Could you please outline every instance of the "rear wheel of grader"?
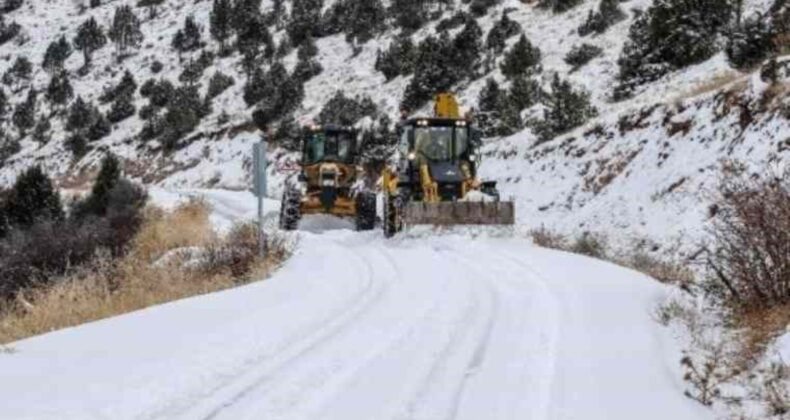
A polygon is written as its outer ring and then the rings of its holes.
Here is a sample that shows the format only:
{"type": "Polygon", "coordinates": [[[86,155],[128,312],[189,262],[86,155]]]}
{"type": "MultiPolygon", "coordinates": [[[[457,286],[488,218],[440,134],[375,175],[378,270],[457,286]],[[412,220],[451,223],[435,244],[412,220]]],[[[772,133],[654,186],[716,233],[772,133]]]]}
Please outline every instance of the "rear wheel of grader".
{"type": "Polygon", "coordinates": [[[357,231],[365,231],[374,229],[376,217],[376,195],[371,192],[363,192],[358,194],[356,201],[356,218],[355,222],[357,231]]]}
{"type": "Polygon", "coordinates": [[[297,190],[287,189],[283,194],[281,204],[279,224],[280,228],[284,230],[290,231],[297,230],[299,222],[301,218],[301,196],[297,190]]]}
{"type": "Polygon", "coordinates": [[[400,198],[385,192],[384,201],[384,206],[383,229],[385,238],[390,238],[402,230],[402,219],[400,202],[400,198]]]}

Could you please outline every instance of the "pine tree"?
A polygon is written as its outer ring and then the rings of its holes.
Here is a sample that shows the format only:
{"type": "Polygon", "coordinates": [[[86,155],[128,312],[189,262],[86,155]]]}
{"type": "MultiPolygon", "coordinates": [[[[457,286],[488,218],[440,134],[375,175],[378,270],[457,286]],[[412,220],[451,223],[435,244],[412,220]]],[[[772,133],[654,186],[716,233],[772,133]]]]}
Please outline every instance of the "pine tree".
{"type": "Polygon", "coordinates": [[[24,56],[18,56],[11,68],[3,75],[3,83],[7,85],[13,85],[15,89],[19,89],[24,82],[29,82],[32,75],[32,63],[24,56]]]}
{"type": "Polygon", "coordinates": [[[58,40],[51,43],[47,48],[43,60],[42,67],[47,71],[51,73],[62,71],[66,59],[71,55],[72,51],[71,44],[67,41],[65,36],[61,36],[58,40]]]}
{"type": "Polygon", "coordinates": [[[73,132],[78,131],[89,126],[92,122],[95,114],[97,110],[78,96],[76,100],[70,105],[66,122],[66,129],[73,132]]]}
{"type": "Polygon", "coordinates": [[[246,19],[242,25],[238,30],[237,41],[239,51],[245,54],[250,54],[257,58],[260,54],[262,50],[271,54],[274,50],[273,38],[266,27],[263,16],[258,14],[253,17],[246,19]]]}
{"type": "Polygon", "coordinates": [[[501,2],[501,0],[472,0],[470,6],[470,11],[472,15],[480,17],[485,16],[490,8],[501,2]]]}
{"type": "Polygon", "coordinates": [[[569,82],[559,78],[558,74],[554,74],[551,86],[551,92],[547,95],[543,121],[536,123],[535,130],[541,140],[546,141],[581,125],[589,119],[598,113],[591,104],[588,92],[574,90],[569,82]]]}
{"type": "Polygon", "coordinates": [[[320,74],[324,70],[320,63],[312,58],[308,58],[307,56],[301,56],[294,70],[292,77],[301,84],[320,74]]]}
{"type": "Polygon", "coordinates": [[[107,115],[107,119],[114,124],[118,123],[134,115],[136,111],[132,95],[120,95],[114,100],[110,109],[107,115]]]}
{"type": "Polygon", "coordinates": [[[21,136],[24,137],[26,131],[34,126],[36,119],[37,93],[32,87],[28,92],[27,99],[23,102],[18,104],[15,109],[12,118],[14,124],[20,132],[21,136]]]}
{"type": "Polygon", "coordinates": [[[502,96],[502,90],[494,78],[487,78],[485,86],[481,90],[478,97],[478,106],[481,112],[486,113],[496,111],[502,96]]]}
{"type": "Polygon", "coordinates": [[[64,213],[60,198],[50,179],[38,164],[26,170],[19,175],[6,200],[4,212],[9,224],[14,227],[25,229],[30,227],[37,222],[50,220],[59,221],[64,219],[64,213]]]}
{"type": "Polygon", "coordinates": [[[179,53],[191,51],[195,50],[201,47],[201,37],[202,27],[195,22],[193,15],[190,15],[185,18],[184,28],[178,30],[173,39],[172,45],[179,53]]]}
{"type": "Polygon", "coordinates": [[[352,126],[365,116],[374,117],[378,112],[375,105],[369,97],[359,98],[348,98],[343,91],[339,90],[335,94],[323,107],[318,116],[318,121],[322,124],[328,124],[346,126],[352,126]]]}
{"type": "MultiPolygon", "coordinates": [[[[253,118],[257,126],[260,128],[268,127],[269,124],[277,119],[290,113],[298,108],[302,101],[304,94],[303,85],[300,80],[293,76],[288,74],[286,69],[280,62],[273,64],[266,76],[264,81],[259,86],[255,94],[261,98],[257,102],[256,110],[253,113],[253,118]]],[[[245,100],[247,100],[247,91],[245,88],[245,100]]]]}
{"type": "Polygon", "coordinates": [[[489,32],[486,39],[486,49],[493,55],[501,54],[505,50],[507,39],[517,35],[522,31],[521,26],[516,22],[510,19],[507,13],[503,13],[501,18],[497,21],[489,32]]]}
{"type": "Polygon", "coordinates": [[[580,4],[584,0],[541,0],[539,4],[540,7],[552,9],[551,10],[556,13],[562,13],[571,9],[575,7],[580,4]]]}
{"type": "Polygon", "coordinates": [[[296,120],[292,114],[287,114],[279,123],[272,139],[277,145],[291,151],[299,151],[303,135],[302,128],[297,124],[296,120]]]}
{"type": "Polygon", "coordinates": [[[232,26],[237,31],[245,26],[248,20],[253,19],[257,19],[261,14],[261,0],[235,0],[231,18],[232,26]]]}
{"type": "Polygon", "coordinates": [[[38,120],[33,130],[32,136],[33,140],[41,144],[46,144],[50,141],[51,137],[50,132],[51,128],[51,124],[48,117],[43,117],[38,120]]]}
{"type": "Polygon", "coordinates": [[[137,84],[132,74],[129,70],[125,70],[121,79],[118,84],[105,90],[98,100],[103,103],[111,102],[122,96],[133,96],[137,89],[137,84]]]}
{"type": "Polygon", "coordinates": [[[80,206],[79,217],[89,214],[97,216],[105,216],[110,202],[110,195],[121,179],[121,164],[117,157],[111,153],[107,153],[102,160],[99,172],[93,186],[90,194],[80,206]]]}
{"type": "Polygon", "coordinates": [[[755,66],[761,63],[777,51],[777,43],[774,42],[774,32],[764,17],[760,16],[755,16],[745,20],[739,25],[729,34],[726,48],[726,52],[731,65],[736,68],[744,70],[755,66]]]}
{"type": "Polygon", "coordinates": [[[379,51],[375,65],[375,69],[382,72],[388,81],[400,75],[406,75],[411,74],[414,70],[415,58],[417,51],[409,35],[401,35],[390,45],[389,49],[383,52],[379,51]]]}
{"type": "Polygon", "coordinates": [[[411,83],[407,86],[401,106],[404,110],[415,110],[437,93],[448,91],[458,81],[459,71],[454,65],[452,58],[454,55],[453,46],[448,34],[444,31],[439,38],[430,35],[421,42],[416,56],[414,76],[411,83]]]}
{"type": "Polygon", "coordinates": [[[0,89],[0,122],[4,121],[6,114],[8,111],[9,104],[8,102],[8,98],[5,92],[1,87],[0,89]]]}
{"type": "Polygon", "coordinates": [[[390,160],[394,153],[397,142],[397,137],[391,128],[392,122],[386,114],[382,114],[378,119],[373,126],[363,132],[363,138],[359,148],[359,152],[361,159],[361,163],[369,173],[379,174],[383,169],[385,164],[390,160]]]}
{"type": "Polygon", "coordinates": [[[109,135],[112,130],[110,123],[106,117],[102,113],[97,111],[93,119],[93,123],[88,127],[87,134],[88,140],[92,141],[96,141],[101,139],[109,135]]]}
{"type": "Polygon", "coordinates": [[[137,4],[140,7],[148,7],[148,16],[152,19],[156,18],[158,14],[157,7],[158,6],[164,3],[165,0],[139,0],[137,4]]]}
{"type": "Polygon", "coordinates": [[[84,133],[80,131],[81,132],[76,132],[67,137],[64,143],[64,148],[68,151],[72,153],[74,159],[78,160],[85,156],[89,150],[88,146],[88,142],[84,133]]]}
{"type": "Polygon", "coordinates": [[[330,36],[342,33],[347,29],[351,15],[351,5],[350,0],[340,0],[331,5],[324,14],[320,23],[320,32],[322,36],[330,36]]]}
{"type": "Polygon", "coordinates": [[[580,27],[578,32],[582,37],[592,33],[601,34],[605,32],[609,27],[618,22],[624,20],[626,16],[619,6],[620,0],[601,0],[597,12],[590,11],[586,21],[580,27]]]}
{"type": "Polygon", "coordinates": [[[106,45],[107,40],[102,28],[92,16],[90,19],[81,24],[77,31],[77,35],[73,41],[76,49],[83,52],[84,62],[83,68],[86,69],[90,68],[92,54],[106,45]]]}
{"type": "Polygon", "coordinates": [[[230,87],[234,85],[235,81],[231,76],[228,76],[217,70],[210,79],[207,93],[207,97],[212,99],[218,96],[230,87]]]}
{"type": "Polygon", "coordinates": [[[593,45],[585,43],[573,47],[564,58],[564,62],[572,66],[571,72],[575,71],[582,67],[598,56],[602,55],[604,49],[593,45]]]}
{"type": "Polygon", "coordinates": [[[501,66],[501,70],[504,75],[509,78],[513,78],[521,76],[527,76],[540,71],[541,53],[539,49],[531,44],[523,33],[518,41],[513,47],[505,56],[504,60],[501,66]]]}
{"type": "Polygon", "coordinates": [[[116,8],[112,25],[108,34],[110,39],[115,43],[118,55],[118,61],[120,62],[129,48],[138,48],[143,39],[143,35],[140,29],[140,22],[130,6],[124,5],[116,8]]]}
{"type": "Polygon", "coordinates": [[[273,6],[268,18],[269,24],[274,26],[276,30],[282,29],[283,22],[285,14],[284,0],[273,0],[273,6]]]}
{"type": "Polygon", "coordinates": [[[21,26],[17,23],[12,21],[10,24],[7,24],[4,17],[0,15],[0,46],[8,42],[17,36],[21,30],[21,26]]]}
{"type": "Polygon", "coordinates": [[[532,90],[537,83],[533,81],[520,78],[516,80],[525,80],[525,83],[514,81],[509,92],[504,91],[494,79],[489,78],[481,91],[478,99],[481,113],[478,117],[480,129],[485,137],[504,136],[511,135],[523,128],[523,123],[520,112],[523,108],[530,106],[532,101],[536,100],[536,94],[532,90]]]}
{"type": "Polygon", "coordinates": [[[287,31],[293,45],[300,45],[307,36],[321,36],[317,23],[321,21],[321,12],[323,5],[323,0],[292,0],[291,20],[288,26],[287,31]]]}
{"type": "Polygon", "coordinates": [[[347,41],[355,45],[365,43],[371,39],[384,28],[384,24],[386,16],[386,12],[381,0],[347,0],[349,5],[349,14],[347,19],[346,32],[346,37],[347,41]]]}
{"type": "Polygon", "coordinates": [[[221,54],[224,54],[226,50],[226,42],[233,32],[232,21],[233,10],[231,0],[214,0],[211,12],[210,13],[210,32],[213,38],[219,42],[221,54]]]}
{"type": "Polygon", "coordinates": [[[181,86],[175,90],[173,97],[167,106],[167,110],[164,116],[163,124],[162,143],[165,150],[170,151],[175,150],[178,146],[181,139],[188,134],[193,131],[205,114],[205,104],[200,97],[199,93],[196,86],[181,86]]]}
{"type": "Polygon", "coordinates": [[[519,112],[536,104],[542,99],[542,90],[540,85],[536,80],[523,77],[518,77],[513,79],[509,90],[508,99],[510,102],[519,112]]]}
{"type": "Polygon", "coordinates": [[[412,32],[420,29],[427,21],[427,11],[426,7],[428,2],[421,0],[392,0],[389,10],[390,15],[394,18],[396,25],[407,32],[412,32]]]}
{"type": "Polygon", "coordinates": [[[46,92],[46,97],[52,104],[61,106],[66,104],[73,96],[74,92],[69,80],[68,74],[65,70],[60,72],[52,76],[46,92]]]}
{"type": "Polygon", "coordinates": [[[480,61],[480,55],[482,51],[482,31],[475,20],[470,20],[453,40],[453,54],[452,58],[453,62],[453,67],[459,72],[459,78],[472,77],[478,69],[480,61]]]}
{"type": "Polygon", "coordinates": [[[665,0],[660,2],[656,2],[636,19],[629,31],[629,37],[624,46],[618,61],[620,69],[618,77],[619,82],[615,89],[615,99],[621,99],[632,94],[636,87],[655,80],[671,71],[707,60],[718,50],[718,37],[732,21],[734,14],[733,0],[665,0]]]}

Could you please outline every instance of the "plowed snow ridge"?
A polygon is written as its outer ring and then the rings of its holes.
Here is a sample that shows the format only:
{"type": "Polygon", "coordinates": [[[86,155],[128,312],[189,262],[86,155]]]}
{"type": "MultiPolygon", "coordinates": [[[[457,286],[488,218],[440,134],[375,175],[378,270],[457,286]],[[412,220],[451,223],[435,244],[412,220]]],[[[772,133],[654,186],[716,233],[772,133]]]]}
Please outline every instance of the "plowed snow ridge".
{"type": "MultiPolygon", "coordinates": [[[[194,298],[18,342],[16,354],[0,355],[0,418],[17,419],[427,419],[696,419],[709,417],[707,412],[683,396],[677,352],[670,337],[650,317],[665,291],[661,285],[636,273],[606,263],[535,247],[523,239],[472,239],[453,235],[385,241],[379,232],[361,234],[342,229],[315,233],[302,232],[298,252],[279,273],[267,281],[207,296],[194,298]]],[[[231,218],[250,214],[255,202],[245,193],[207,192],[208,200],[224,200],[220,217],[231,218]]]]}

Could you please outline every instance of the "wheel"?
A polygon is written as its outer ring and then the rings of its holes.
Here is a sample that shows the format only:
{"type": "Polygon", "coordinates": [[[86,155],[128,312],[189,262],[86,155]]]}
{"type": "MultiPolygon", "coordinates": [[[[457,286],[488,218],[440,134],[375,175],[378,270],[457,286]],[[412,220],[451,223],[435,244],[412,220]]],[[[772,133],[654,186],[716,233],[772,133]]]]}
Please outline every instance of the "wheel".
{"type": "Polygon", "coordinates": [[[365,231],[374,229],[376,217],[376,194],[369,192],[362,192],[357,195],[356,202],[356,217],[355,222],[357,231],[365,231]]]}
{"type": "Polygon", "coordinates": [[[495,202],[499,202],[500,200],[500,195],[498,190],[497,189],[495,184],[491,184],[485,185],[485,183],[481,189],[481,192],[491,197],[492,197],[495,202]]]}
{"type": "Polygon", "coordinates": [[[401,205],[401,198],[385,192],[384,205],[383,229],[385,238],[390,238],[402,230],[401,205]]]}
{"type": "Polygon", "coordinates": [[[290,231],[297,230],[299,222],[301,218],[301,196],[298,191],[287,189],[283,194],[281,204],[279,224],[280,228],[284,230],[290,231]]]}

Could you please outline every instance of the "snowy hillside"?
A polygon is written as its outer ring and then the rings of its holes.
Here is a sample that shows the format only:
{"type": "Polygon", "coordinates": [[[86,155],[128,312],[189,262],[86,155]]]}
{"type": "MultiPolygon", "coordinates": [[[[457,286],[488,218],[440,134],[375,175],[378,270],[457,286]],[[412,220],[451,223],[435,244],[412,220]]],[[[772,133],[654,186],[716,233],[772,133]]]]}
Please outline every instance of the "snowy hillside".
{"type": "MultiPolygon", "coordinates": [[[[617,62],[637,15],[653,3],[649,0],[631,0],[619,4],[625,16],[599,35],[580,36],[577,30],[601,1],[586,0],[562,14],[537,6],[536,2],[505,0],[495,4],[476,20],[485,37],[505,13],[541,52],[541,70],[534,78],[547,90],[555,73],[589,93],[599,116],[574,132],[537,147],[531,129],[502,140],[493,139],[482,173],[503,183],[504,192],[519,200],[519,221],[532,227],[547,225],[567,232],[576,228],[599,230],[623,229],[662,240],[691,232],[705,216],[706,204],[698,198],[702,187],[710,187],[720,159],[744,159],[760,173],[767,165],[785,163],[790,125],[779,96],[746,127],[734,128],[738,107],[721,110],[727,101],[718,94],[719,88],[741,88],[745,103],[757,103],[764,88],[756,77],[733,70],[722,52],[703,63],[672,72],[637,89],[633,97],[616,103],[611,96],[619,71],[617,62]],[[599,47],[603,52],[577,71],[564,61],[567,54],[582,42],[599,47]]],[[[88,144],[87,156],[76,160],[63,144],[69,136],[62,117],[51,117],[50,141],[43,145],[28,135],[19,142],[19,150],[0,164],[0,183],[8,185],[22,168],[38,162],[68,186],[81,186],[94,170],[97,160],[107,149],[127,159],[126,171],[145,182],[171,187],[215,187],[242,189],[248,186],[249,145],[257,139],[251,119],[252,108],[243,101],[246,76],[241,55],[237,51],[227,57],[217,56],[197,81],[203,95],[216,72],[232,77],[235,83],[213,100],[211,110],[171,153],[164,151],[160,141],[143,141],[139,137],[145,123],[138,114],[148,101],[138,93],[133,98],[137,113],[115,124],[105,138],[88,144]]],[[[177,86],[184,66],[199,58],[201,50],[178,54],[170,44],[189,14],[202,28],[203,50],[218,53],[219,43],[208,35],[212,3],[175,0],[156,6],[156,18],[151,18],[147,7],[135,7],[144,37],[139,49],[117,64],[112,42],[94,52],[92,70],[81,75],[82,58],[77,51],[64,62],[76,96],[96,102],[105,90],[119,83],[126,69],[132,72],[138,87],[150,79],[167,79],[177,86]]],[[[394,120],[411,76],[398,76],[389,81],[375,67],[378,52],[387,50],[401,30],[391,25],[373,39],[354,48],[342,33],[316,38],[316,60],[324,70],[304,84],[304,99],[293,114],[298,123],[314,121],[324,105],[340,89],[348,96],[368,95],[379,109],[394,120]]],[[[31,86],[44,92],[51,77],[40,67],[48,45],[63,35],[72,40],[79,25],[91,17],[107,28],[120,1],[107,1],[94,8],[81,7],[72,0],[28,0],[20,8],[4,15],[5,23],[16,22],[21,26],[20,34],[0,47],[0,73],[6,72],[23,54],[33,62],[31,86]]],[[[454,86],[467,110],[479,108],[478,97],[488,78],[509,85],[499,67],[505,53],[499,53],[493,65],[454,86]]],[[[434,34],[442,21],[471,6],[467,2],[455,1],[435,7],[436,16],[411,36],[414,43],[434,34]]],[[[746,0],[743,15],[767,11],[773,0],[746,0]]],[[[8,92],[9,108],[26,100],[26,90],[19,87],[8,92]]],[[[275,46],[289,38],[282,25],[270,26],[275,46]]],[[[289,72],[297,66],[297,50],[291,50],[282,60],[289,72]]],[[[53,114],[52,104],[40,99],[38,113],[41,119],[53,114]]],[[[284,177],[273,164],[273,198],[279,196],[278,182],[284,177]]],[[[16,129],[6,122],[6,144],[19,137],[16,129]]],[[[267,14],[276,6],[271,0],[263,0],[260,10],[267,14]]],[[[323,1],[325,14],[337,4],[336,0],[323,1]]],[[[539,112],[539,106],[524,111],[525,119],[539,112]]],[[[284,160],[284,151],[275,149],[273,159],[284,160]]],[[[518,41],[517,35],[507,39],[508,50],[518,41]]],[[[108,113],[111,104],[98,104],[100,110],[108,113]]]]}

